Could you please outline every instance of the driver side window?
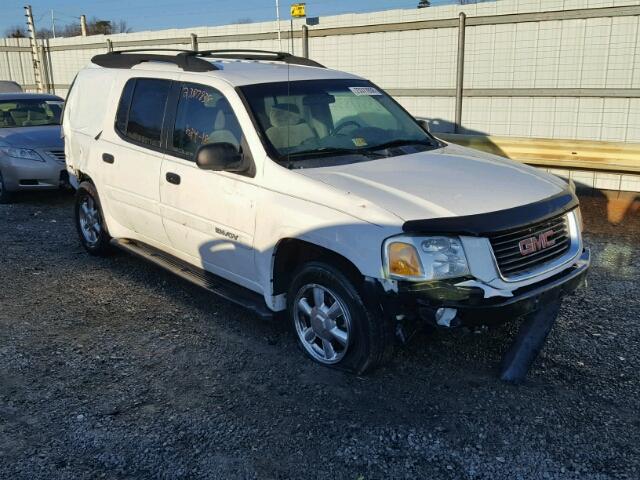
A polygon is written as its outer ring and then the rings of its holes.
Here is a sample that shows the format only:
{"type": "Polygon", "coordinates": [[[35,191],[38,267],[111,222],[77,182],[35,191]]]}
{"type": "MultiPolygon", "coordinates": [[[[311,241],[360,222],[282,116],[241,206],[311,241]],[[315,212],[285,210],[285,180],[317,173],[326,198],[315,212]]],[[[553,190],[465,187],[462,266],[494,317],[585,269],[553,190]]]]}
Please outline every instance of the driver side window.
{"type": "Polygon", "coordinates": [[[180,95],[177,107],[175,124],[170,142],[173,150],[192,158],[199,146],[206,144],[223,142],[232,144],[239,150],[243,135],[238,121],[227,99],[218,91],[211,87],[190,83],[185,83],[181,86],[180,95]]]}

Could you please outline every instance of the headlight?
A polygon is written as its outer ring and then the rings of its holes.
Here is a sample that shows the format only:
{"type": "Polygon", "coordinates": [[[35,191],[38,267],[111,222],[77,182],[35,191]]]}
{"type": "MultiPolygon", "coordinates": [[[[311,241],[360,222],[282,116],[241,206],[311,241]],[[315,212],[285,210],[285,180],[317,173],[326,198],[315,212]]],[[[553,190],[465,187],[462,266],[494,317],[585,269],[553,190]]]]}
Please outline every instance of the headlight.
{"type": "Polygon", "coordinates": [[[25,159],[44,162],[43,158],[35,151],[30,149],[20,148],[10,148],[4,147],[0,149],[1,152],[8,156],[16,158],[25,159]]]}
{"type": "Polygon", "coordinates": [[[410,237],[394,237],[385,242],[385,270],[391,278],[413,280],[437,280],[464,276],[470,273],[462,244],[459,238],[442,236],[424,237],[410,237]]]}

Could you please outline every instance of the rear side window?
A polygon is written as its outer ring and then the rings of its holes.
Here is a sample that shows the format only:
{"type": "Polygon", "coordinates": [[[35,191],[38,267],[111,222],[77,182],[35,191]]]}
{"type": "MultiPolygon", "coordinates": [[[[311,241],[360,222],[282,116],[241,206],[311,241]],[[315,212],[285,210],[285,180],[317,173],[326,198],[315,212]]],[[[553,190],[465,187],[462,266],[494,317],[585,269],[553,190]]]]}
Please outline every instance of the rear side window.
{"type": "Polygon", "coordinates": [[[116,117],[116,129],[122,134],[135,142],[155,147],[160,147],[161,141],[161,132],[165,109],[169,93],[171,82],[167,80],[155,79],[131,79],[125,85],[116,117]]]}
{"type": "Polygon", "coordinates": [[[127,82],[124,88],[120,101],[118,109],[116,116],[116,129],[125,136],[126,134],[129,109],[131,102],[133,91],[135,87],[136,80],[132,79],[127,82]]]}

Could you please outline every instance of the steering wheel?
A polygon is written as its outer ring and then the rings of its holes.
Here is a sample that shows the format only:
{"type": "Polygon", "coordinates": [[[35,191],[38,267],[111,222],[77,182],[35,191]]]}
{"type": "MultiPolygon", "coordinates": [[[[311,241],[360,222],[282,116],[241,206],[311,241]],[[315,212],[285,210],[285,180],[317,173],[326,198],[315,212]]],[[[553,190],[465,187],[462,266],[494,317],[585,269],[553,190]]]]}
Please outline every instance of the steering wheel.
{"type": "Polygon", "coordinates": [[[334,135],[342,135],[344,134],[338,133],[347,126],[352,125],[356,127],[356,129],[364,128],[362,126],[355,121],[351,120],[350,120],[343,123],[339,126],[334,129],[333,134],[334,135]]]}

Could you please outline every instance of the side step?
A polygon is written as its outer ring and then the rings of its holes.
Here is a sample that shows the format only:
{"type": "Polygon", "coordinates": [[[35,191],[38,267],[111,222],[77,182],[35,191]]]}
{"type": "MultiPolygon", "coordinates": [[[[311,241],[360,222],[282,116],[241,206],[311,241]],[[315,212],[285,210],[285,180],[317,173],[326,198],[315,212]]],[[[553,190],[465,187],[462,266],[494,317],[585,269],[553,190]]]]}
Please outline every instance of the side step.
{"type": "Polygon", "coordinates": [[[149,261],[235,304],[245,308],[263,319],[273,319],[274,313],[266,305],[263,296],[259,294],[204,270],[189,264],[167,253],[161,251],[143,243],[125,239],[111,239],[112,245],[138,257],[149,261]]]}

